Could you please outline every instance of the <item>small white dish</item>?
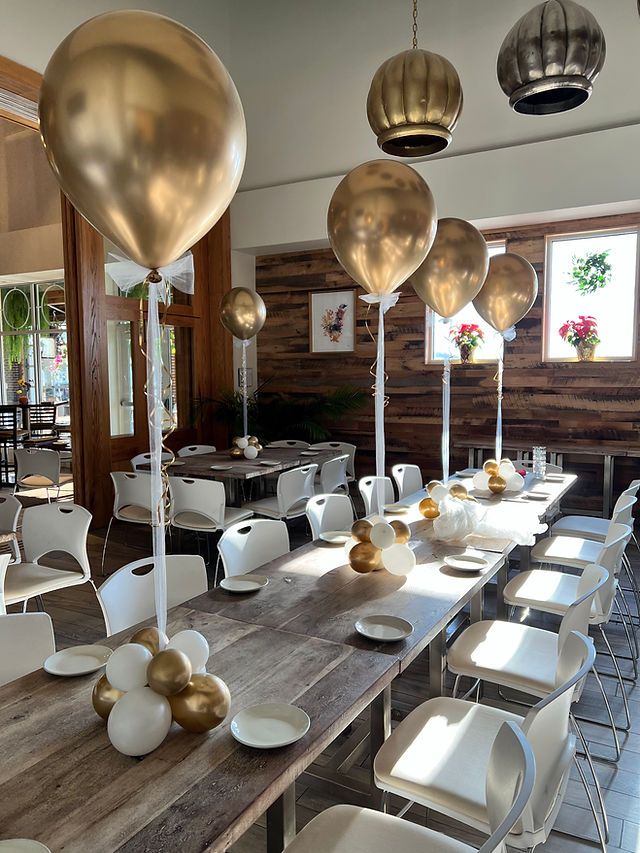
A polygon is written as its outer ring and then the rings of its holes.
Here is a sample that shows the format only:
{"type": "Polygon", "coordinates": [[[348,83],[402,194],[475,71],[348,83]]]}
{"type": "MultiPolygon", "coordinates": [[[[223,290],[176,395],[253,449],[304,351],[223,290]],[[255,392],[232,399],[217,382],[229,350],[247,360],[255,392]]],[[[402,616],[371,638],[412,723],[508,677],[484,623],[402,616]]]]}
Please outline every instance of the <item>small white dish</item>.
{"type": "Polygon", "coordinates": [[[545,501],[549,500],[552,496],[548,493],[538,492],[530,492],[523,495],[524,498],[528,500],[539,501],[545,501]]]}
{"type": "Polygon", "coordinates": [[[547,482],[556,483],[560,483],[564,481],[564,475],[555,473],[551,473],[546,475],[544,479],[546,483],[547,482]]]}
{"type": "Polygon", "coordinates": [[[267,585],[269,581],[266,576],[251,574],[246,574],[227,577],[221,580],[220,585],[223,589],[229,592],[239,594],[250,593],[255,592],[267,585]]]}
{"type": "Polygon", "coordinates": [[[443,561],[447,566],[457,571],[468,572],[477,572],[488,566],[488,561],[482,557],[470,554],[446,556],[443,561]]]}
{"type": "Polygon", "coordinates": [[[48,657],[44,662],[43,667],[46,672],[53,675],[65,677],[79,676],[95,672],[105,666],[113,650],[103,645],[81,645],[61,650],[48,657]]]}
{"type": "Polygon", "coordinates": [[[351,538],[351,531],[325,531],[318,536],[324,542],[335,545],[345,545],[351,538]]]}
{"type": "Polygon", "coordinates": [[[384,512],[390,514],[402,514],[408,512],[412,507],[409,505],[397,502],[383,505],[384,512]]]}
{"type": "Polygon", "coordinates": [[[262,466],[268,467],[272,467],[278,465],[279,463],[278,461],[274,460],[260,460],[258,464],[262,466]]]}
{"type": "Polygon", "coordinates": [[[397,642],[407,638],[411,635],[414,629],[413,625],[409,622],[401,618],[390,615],[372,615],[363,617],[355,622],[354,626],[356,631],[363,636],[369,639],[379,642],[397,642]]]}
{"type": "Polygon", "coordinates": [[[49,848],[37,841],[29,839],[19,838],[17,839],[10,839],[0,840],[0,851],[4,851],[4,853],[46,853],[51,853],[49,848]]]}
{"type": "Polygon", "coordinates": [[[210,470],[218,471],[222,471],[231,470],[233,466],[230,464],[218,464],[210,466],[210,470]]]}
{"type": "Polygon", "coordinates": [[[462,479],[472,479],[478,471],[472,470],[463,470],[461,471],[456,471],[454,477],[462,479]]]}
{"type": "Polygon", "coordinates": [[[303,456],[314,456],[319,455],[319,451],[303,450],[305,451],[301,451],[300,455],[303,456]]]}
{"type": "Polygon", "coordinates": [[[281,703],[264,703],[250,707],[238,712],[232,720],[230,726],[232,736],[245,746],[261,749],[269,749],[287,746],[301,739],[308,731],[310,727],[310,719],[304,710],[293,705],[281,703]]]}

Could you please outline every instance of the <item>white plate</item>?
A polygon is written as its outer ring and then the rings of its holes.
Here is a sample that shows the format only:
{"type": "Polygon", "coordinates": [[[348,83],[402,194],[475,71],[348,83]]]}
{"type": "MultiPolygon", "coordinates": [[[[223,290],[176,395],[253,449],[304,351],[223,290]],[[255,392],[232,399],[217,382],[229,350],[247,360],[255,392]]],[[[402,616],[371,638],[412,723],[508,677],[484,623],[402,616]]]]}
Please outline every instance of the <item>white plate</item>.
{"type": "Polygon", "coordinates": [[[464,470],[455,472],[455,477],[462,479],[472,479],[478,471],[471,471],[464,470]]]}
{"type": "Polygon", "coordinates": [[[523,495],[524,498],[528,500],[539,501],[545,501],[549,500],[552,496],[548,493],[538,492],[530,492],[523,495]]]}
{"type": "Polygon", "coordinates": [[[411,506],[406,504],[400,503],[392,503],[383,505],[384,512],[390,514],[402,514],[408,512],[411,508],[411,506]]]}
{"type": "Polygon", "coordinates": [[[231,464],[225,465],[221,464],[218,464],[210,466],[210,470],[213,470],[224,471],[232,469],[233,466],[231,464]]]}
{"type": "Polygon", "coordinates": [[[78,676],[94,672],[105,666],[113,650],[103,645],[82,645],[61,650],[46,659],[43,666],[47,673],[59,676],[78,676]]]}
{"type": "Polygon", "coordinates": [[[268,584],[268,578],[262,575],[248,574],[238,575],[223,578],[219,585],[228,592],[237,593],[249,593],[257,591],[268,584]]]}
{"type": "Polygon", "coordinates": [[[448,566],[458,571],[469,572],[476,572],[488,566],[488,561],[482,557],[469,554],[446,556],[443,562],[448,566]]]}
{"type": "Polygon", "coordinates": [[[414,629],[411,623],[401,618],[390,615],[372,615],[360,619],[356,621],[354,626],[357,632],[369,639],[380,642],[396,642],[405,639],[410,636],[414,629]]]}
{"type": "Polygon", "coordinates": [[[300,455],[303,456],[314,456],[319,455],[320,451],[311,451],[307,450],[305,451],[301,451],[300,455]]]}
{"type": "Polygon", "coordinates": [[[545,482],[560,483],[564,481],[564,475],[559,474],[555,474],[548,474],[544,477],[545,482]]]}
{"type": "Polygon", "coordinates": [[[28,839],[18,838],[20,839],[12,839],[0,840],[0,851],[4,851],[4,853],[42,853],[46,851],[50,852],[49,848],[39,842],[28,839]]]}
{"type": "Polygon", "coordinates": [[[275,466],[279,464],[279,462],[275,460],[260,460],[258,464],[262,466],[271,467],[275,466]]]}
{"type": "Polygon", "coordinates": [[[320,533],[319,537],[321,540],[330,544],[343,545],[347,543],[351,538],[351,531],[327,531],[323,533],[320,533]]]}
{"type": "Polygon", "coordinates": [[[264,749],[278,748],[292,744],[300,739],[308,732],[310,725],[310,719],[305,711],[295,706],[281,703],[264,703],[247,708],[241,711],[232,719],[230,727],[233,737],[241,743],[250,747],[264,749]]]}

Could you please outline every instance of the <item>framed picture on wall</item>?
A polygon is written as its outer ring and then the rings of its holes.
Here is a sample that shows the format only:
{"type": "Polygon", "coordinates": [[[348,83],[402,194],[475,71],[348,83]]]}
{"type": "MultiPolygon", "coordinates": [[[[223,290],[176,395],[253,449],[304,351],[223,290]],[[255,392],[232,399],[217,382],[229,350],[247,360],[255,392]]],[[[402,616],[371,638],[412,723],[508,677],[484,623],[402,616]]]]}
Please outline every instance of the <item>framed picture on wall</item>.
{"type": "Polygon", "coordinates": [[[356,306],[356,297],[355,288],[346,290],[325,291],[309,294],[309,334],[310,352],[323,354],[353,352],[355,348],[356,306]]]}

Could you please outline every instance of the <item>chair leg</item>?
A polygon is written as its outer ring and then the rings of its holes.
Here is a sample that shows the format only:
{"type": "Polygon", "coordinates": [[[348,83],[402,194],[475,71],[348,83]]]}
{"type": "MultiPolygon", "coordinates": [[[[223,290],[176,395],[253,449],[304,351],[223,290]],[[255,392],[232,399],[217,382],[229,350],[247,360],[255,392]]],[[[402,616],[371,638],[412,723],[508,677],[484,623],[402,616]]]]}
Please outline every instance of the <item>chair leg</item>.
{"type": "MultiPolygon", "coordinates": [[[[572,712],[570,718],[584,750],[584,755],[590,770],[591,775],[593,779],[602,819],[603,834],[606,842],[608,842],[610,836],[608,817],[599,780],[597,776],[590,751],[587,742],[581,729],[572,712]]],[[[577,762],[577,755],[575,759],[577,762]]]]}
{"type": "Polygon", "coordinates": [[[574,756],[574,762],[579,774],[583,786],[595,821],[597,831],[601,849],[603,853],[607,853],[606,843],[608,839],[604,831],[597,813],[594,801],[585,775],[579,760],[577,756],[574,756]]]}
{"type": "Polygon", "coordinates": [[[620,597],[630,624],[628,626],[618,598],[614,599],[614,604],[620,616],[629,649],[634,670],[634,676],[637,680],[638,674],[637,660],[640,654],[636,633],[626,599],[622,593],[620,597]]]}
{"type": "Polygon", "coordinates": [[[107,544],[109,538],[110,532],[114,517],[112,516],[109,521],[108,526],[105,537],[103,548],[101,564],[101,576],[105,577],[104,576],[104,566],[107,544]]]}
{"type": "Polygon", "coordinates": [[[455,679],[455,680],[452,692],[452,698],[456,698],[457,696],[458,686],[459,688],[460,675],[457,675],[455,679]]]}
{"type": "Polygon", "coordinates": [[[602,625],[599,625],[599,630],[607,648],[608,654],[612,661],[614,667],[615,673],[614,677],[618,680],[621,692],[625,714],[625,726],[615,726],[622,731],[629,731],[631,727],[630,713],[626,691],[622,675],[615,655],[602,625]]]}
{"type": "Polygon", "coordinates": [[[19,563],[21,560],[21,555],[19,545],[16,534],[13,534],[10,545],[15,561],[19,563]]]}

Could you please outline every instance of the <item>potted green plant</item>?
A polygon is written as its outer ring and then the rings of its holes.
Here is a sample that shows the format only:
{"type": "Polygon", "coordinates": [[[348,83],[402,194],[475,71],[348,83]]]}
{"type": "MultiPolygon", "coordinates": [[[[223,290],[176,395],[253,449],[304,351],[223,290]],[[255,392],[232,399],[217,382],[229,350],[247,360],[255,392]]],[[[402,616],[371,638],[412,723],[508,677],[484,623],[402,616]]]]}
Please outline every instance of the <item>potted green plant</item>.
{"type": "Polygon", "coordinates": [[[569,283],[576,287],[579,292],[585,295],[594,293],[608,284],[611,279],[612,267],[608,260],[609,250],[601,252],[595,252],[582,256],[572,256],[572,277],[569,283]]]}
{"type": "Polygon", "coordinates": [[[569,320],[562,325],[559,330],[560,337],[571,345],[575,347],[577,355],[579,361],[594,361],[596,347],[600,340],[598,336],[597,322],[595,318],[590,316],[579,315],[578,320],[569,320]]]}

